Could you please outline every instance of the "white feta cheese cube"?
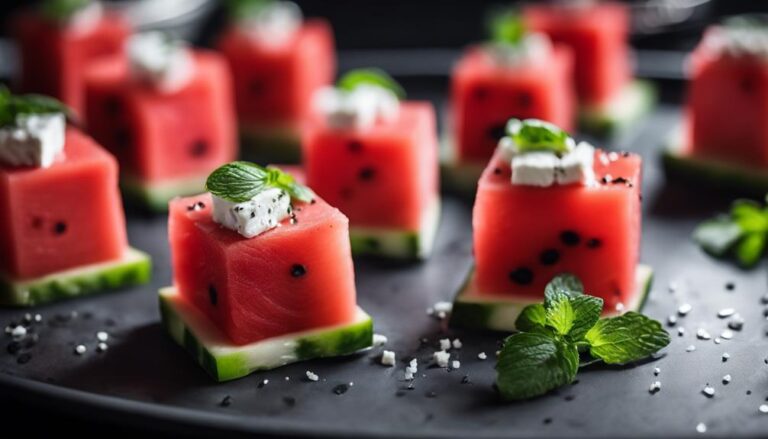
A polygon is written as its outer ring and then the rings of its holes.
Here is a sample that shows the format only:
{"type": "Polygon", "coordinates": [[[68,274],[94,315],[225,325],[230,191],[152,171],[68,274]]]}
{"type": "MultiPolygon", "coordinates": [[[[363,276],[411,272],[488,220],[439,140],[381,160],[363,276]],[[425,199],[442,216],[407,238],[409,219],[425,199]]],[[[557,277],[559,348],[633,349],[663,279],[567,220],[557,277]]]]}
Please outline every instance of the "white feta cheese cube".
{"type": "Polygon", "coordinates": [[[459,369],[460,367],[460,361],[454,360],[451,364],[452,369],[459,369]]]}
{"type": "Polygon", "coordinates": [[[442,368],[447,368],[448,366],[451,354],[443,350],[433,353],[433,359],[438,366],[442,368]]]}
{"type": "Polygon", "coordinates": [[[463,345],[459,338],[452,340],[452,345],[454,349],[461,349],[463,345]]]}
{"type": "Polygon", "coordinates": [[[290,205],[290,196],[283,190],[276,188],[272,188],[263,191],[249,201],[241,203],[234,203],[213,195],[213,220],[225,227],[235,231],[247,238],[252,238],[268,230],[277,227],[282,220],[290,216],[291,212],[290,205]]]}
{"type": "Polygon", "coordinates": [[[373,345],[376,346],[382,346],[386,344],[388,340],[388,339],[385,335],[375,333],[373,336],[373,345]]]}
{"type": "Polygon", "coordinates": [[[74,32],[80,34],[85,34],[89,33],[95,29],[101,20],[104,14],[104,8],[100,1],[95,0],[88,3],[88,4],[77,11],[70,16],[67,23],[74,32]]]}
{"type": "Polygon", "coordinates": [[[440,349],[446,351],[450,349],[452,345],[450,339],[446,339],[448,338],[444,339],[440,339],[439,342],[440,349]]]}
{"type": "Polygon", "coordinates": [[[382,353],[381,360],[381,364],[387,366],[395,366],[396,360],[395,352],[386,350],[385,349],[382,353]]]}
{"type": "Polygon", "coordinates": [[[144,32],[132,36],[127,43],[127,50],[131,74],[140,80],[149,83],[162,92],[171,93],[180,90],[189,83],[193,76],[194,70],[194,61],[189,49],[182,41],[174,40],[160,32],[144,32]]]}
{"type": "Polygon", "coordinates": [[[313,107],[325,118],[331,127],[343,129],[348,128],[366,129],[374,125],[380,120],[389,121],[396,119],[399,113],[399,100],[393,93],[388,90],[379,87],[361,86],[350,92],[336,89],[332,87],[327,87],[318,91],[313,98],[313,107]]]}
{"type": "Polygon", "coordinates": [[[64,148],[66,124],[65,116],[60,113],[52,113],[48,114],[22,114],[18,116],[14,125],[0,128],[0,161],[12,166],[28,166],[45,168],[50,167],[58,156],[62,153],[64,148]]]}
{"type": "Polygon", "coordinates": [[[559,160],[557,156],[549,152],[527,152],[529,153],[519,154],[514,156],[511,163],[512,171],[512,184],[542,187],[549,187],[555,183],[555,170],[559,165],[559,160]]]}
{"type": "Polygon", "coordinates": [[[271,46],[280,46],[290,41],[291,37],[300,29],[303,21],[303,15],[299,6],[293,2],[289,1],[276,1],[274,2],[269,2],[259,9],[257,13],[251,16],[245,17],[241,20],[240,24],[250,36],[257,39],[261,42],[271,46]]]}
{"type": "Polygon", "coordinates": [[[311,371],[307,370],[306,372],[306,376],[308,380],[315,382],[316,382],[319,380],[319,376],[311,371]]]}
{"type": "Polygon", "coordinates": [[[556,174],[557,183],[562,185],[582,182],[587,185],[595,180],[593,167],[594,157],[594,147],[586,142],[580,142],[574,149],[559,159],[559,166],[557,167],[556,174]]]}

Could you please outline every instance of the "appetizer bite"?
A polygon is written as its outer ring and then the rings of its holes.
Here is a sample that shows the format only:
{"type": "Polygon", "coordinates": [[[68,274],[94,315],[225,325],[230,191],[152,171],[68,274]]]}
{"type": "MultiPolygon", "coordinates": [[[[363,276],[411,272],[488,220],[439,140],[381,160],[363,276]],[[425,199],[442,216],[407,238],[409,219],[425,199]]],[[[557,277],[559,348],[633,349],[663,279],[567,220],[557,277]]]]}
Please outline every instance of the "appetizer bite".
{"type": "Polygon", "coordinates": [[[211,193],[172,200],[170,207],[169,231],[175,286],[159,291],[163,323],[173,339],[188,350],[202,367],[216,380],[223,381],[239,378],[257,370],[264,370],[307,359],[351,354],[372,345],[372,319],[357,306],[347,218],[304,186],[296,183],[292,176],[274,168],[264,168],[248,162],[232,162],[214,171],[208,179],[207,188],[211,193]]]}
{"type": "Polygon", "coordinates": [[[744,17],[739,17],[709,28],[690,58],[689,66],[690,82],[684,124],[674,131],[664,155],[664,163],[668,175],[761,197],[768,191],[768,126],[765,122],[768,118],[768,29],[765,21],[744,17]]]}
{"type": "Polygon", "coordinates": [[[124,215],[118,188],[118,169],[116,160],[80,131],[66,126],[66,108],[59,101],[38,95],[15,96],[0,88],[0,305],[29,306],[147,282],[150,275],[150,261],[147,255],[128,246],[124,215]]]}
{"type": "Polygon", "coordinates": [[[349,72],[340,79],[336,87],[323,89],[315,97],[316,113],[307,125],[303,142],[305,168],[307,183],[330,204],[339,208],[349,219],[353,253],[403,259],[424,259],[431,253],[440,215],[438,148],[435,111],[430,103],[417,101],[401,101],[405,96],[403,88],[384,72],[374,69],[361,69],[349,72]]]}
{"type": "Polygon", "coordinates": [[[526,305],[542,300],[546,284],[560,273],[571,273],[582,280],[585,291],[604,300],[606,313],[640,309],[649,288],[652,274],[650,267],[638,265],[641,224],[640,188],[641,160],[637,155],[602,152],[584,141],[578,143],[558,127],[542,121],[511,119],[506,128],[507,135],[500,141],[497,151],[480,179],[473,212],[473,238],[475,267],[455,300],[451,320],[452,325],[497,330],[514,330],[517,316],[526,305]]]}
{"type": "Polygon", "coordinates": [[[133,35],[128,42],[128,63],[109,61],[93,66],[87,78],[87,124],[92,135],[116,155],[121,165],[121,184],[126,195],[154,210],[165,211],[172,197],[196,194],[203,191],[206,178],[215,168],[234,159],[237,151],[236,131],[230,72],[221,56],[209,51],[189,48],[183,43],[156,31],[133,35]]]}
{"type": "Polygon", "coordinates": [[[297,162],[300,158],[300,124],[310,111],[312,94],[320,88],[331,84],[335,73],[335,56],[332,29],[326,21],[319,19],[303,20],[301,11],[295,3],[288,1],[260,0],[230,0],[231,24],[218,42],[218,49],[224,54],[232,70],[236,94],[237,112],[244,154],[264,163],[275,162],[297,162]]]}
{"type": "Polygon", "coordinates": [[[101,2],[94,0],[44,0],[37,9],[26,11],[13,22],[14,32],[19,47],[20,63],[19,88],[24,92],[33,92],[52,96],[61,100],[82,117],[84,113],[84,76],[95,61],[110,58],[121,59],[124,52],[124,45],[130,33],[130,25],[119,16],[105,12],[101,2]]]}
{"type": "Polygon", "coordinates": [[[554,42],[568,45],[575,53],[575,82],[579,103],[579,125],[581,129],[600,135],[608,135],[636,120],[648,111],[655,101],[655,91],[650,83],[632,79],[628,41],[630,20],[628,7],[619,3],[582,0],[550,3],[529,4],[524,9],[525,22],[531,29],[548,34],[554,42]]]}
{"type": "Polygon", "coordinates": [[[511,118],[535,118],[549,121],[571,131],[575,122],[575,97],[572,84],[573,59],[570,50],[564,46],[553,47],[547,34],[528,32],[520,15],[514,12],[505,12],[491,21],[492,38],[490,42],[469,48],[454,67],[452,75],[449,133],[445,136],[442,154],[444,185],[460,193],[474,194],[479,176],[494,152],[500,138],[504,136],[506,123],[511,118]]]}

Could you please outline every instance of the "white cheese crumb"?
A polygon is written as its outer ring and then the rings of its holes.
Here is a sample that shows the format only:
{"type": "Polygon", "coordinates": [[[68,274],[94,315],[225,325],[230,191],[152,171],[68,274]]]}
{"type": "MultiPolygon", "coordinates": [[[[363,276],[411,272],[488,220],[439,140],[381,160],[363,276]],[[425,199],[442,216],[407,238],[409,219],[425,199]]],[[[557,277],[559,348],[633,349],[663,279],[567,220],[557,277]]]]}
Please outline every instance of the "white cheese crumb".
{"type": "Polygon", "coordinates": [[[692,309],[691,305],[687,303],[683,303],[685,304],[680,305],[678,309],[678,313],[680,316],[684,316],[688,314],[692,309]]]}
{"type": "Polygon", "coordinates": [[[404,379],[409,381],[414,379],[414,374],[407,369],[406,370],[404,374],[404,379]]]}
{"type": "Polygon", "coordinates": [[[110,335],[106,332],[104,331],[100,331],[96,333],[96,337],[98,341],[105,342],[108,340],[109,336],[110,335]]]}
{"type": "Polygon", "coordinates": [[[678,331],[677,331],[679,336],[683,336],[685,333],[685,328],[683,327],[678,327],[678,331]]]}
{"type": "Polygon", "coordinates": [[[452,340],[452,345],[454,349],[461,349],[463,345],[459,338],[452,340]]]}
{"type": "Polygon", "coordinates": [[[37,322],[41,322],[42,320],[42,315],[40,314],[35,314],[34,317],[34,321],[37,322]]]}
{"type": "Polygon", "coordinates": [[[654,381],[656,382],[652,382],[649,388],[649,392],[652,394],[653,394],[661,390],[661,385],[660,381],[654,381]]]}
{"type": "Polygon", "coordinates": [[[263,379],[262,384],[262,386],[264,386],[268,384],[269,383],[269,379],[263,379]]]}
{"type": "Polygon", "coordinates": [[[696,347],[694,345],[690,345],[686,348],[686,352],[692,352],[696,350],[696,347]]]}
{"type": "Polygon", "coordinates": [[[173,39],[161,32],[152,31],[135,34],[127,41],[127,52],[131,74],[138,79],[151,85],[162,92],[171,93],[181,89],[189,83],[193,76],[194,70],[194,60],[188,47],[182,41],[173,39]]]}
{"type": "Polygon", "coordinates": [[[759,408],[759,412],[764,414],[768,414],[768,404],[761,404],[759,408]]]}
{"type": "Polygon", "coordinates": [[[301,27],[303,19],[303,15],[301,10],[293,1],[276,1],[272,2],[267,2],[258,8],[255,14],[248,14],[248,16],[242,17],[239,24],[246,32],[250,36],[267,45],[274,47],[283,45],[291,40],[291,38],[301,27]]]}
{"type": "Polygon", "coordinates": [[[734,333],[732,330],[726,329],[720,335],[722,339],[728,340],[732,339],[734,335],[734,333]]]}
{"type": "Polygon", "coordinates": [[[306,377],[311,381],[315,382],[319,380],[319,376],[311,371],[307,370],[306,373],[306,377]]]}
{"type": "Polygon", "coordinates": [[[74,350],[76,354],[80,355],[84,354],[87,350],[86,346],[81,344],[79,345],[77,345],[74,350]]]}
{"type": "Polygon", "coordinates": [[[454,360],[451,364],[452,369],[459,369],[460,367],[460,361],[454,360]]]}
{"type": "Polygon", "coordinates": [[[290,377],[289,376],[285,376],[285,381],[290,381],[290,377]]]}
{"type": "Polygon", "coordinates": [[[656,367],[657,368],[654,368],[653,373],[656,377],[657,376],[660,374],[660,368],[656,367]]]}
{"type": "Polygon", "coordinates": [[[108,350],[108,346],[105,342],[101,342],[97,344],[97,346],[96,351],[100,353],[108,350]]]}
{"type": "Polygon", "coordinates": [[[409,364],[406,368],[406,372],[410,373],[411,374],[416,374],[418,371],[418,362],[416,358],[413,358],[409,363],[409,364]]]}
{"type": "Polygon", "coordinates": [[[26,336],[27,332],[26,328],[24,326],[18,325],[11,330],[11,336],[15,339],[20,339],[26,336]]]}
{"type": "Polygon", "coordinates": [[[722,340],[718,337],[717,336],[714,340],[715,345],[716,344],[720,344],[722,340]]]}
{"type": "Polygon", "coordinates": [[[444,368],[448,367],[449,362],[450,358],[450,353],[441,350],[433,353],[433,358],[436,363],[439,367],[444,368]]]}
{"type": "Polygon", "coordinates": [[[735,309],[733,308],[724,308],[719,311],[717,315],[720,318],[725,318],[731,316],[735,313],[735,309]]]}
{"type": "Polygon", "coordinates": [[[448,313],[452,311],[453,304],[452,302],[442,301],[438,301],[440,302],[436,302],[433,306],[434,310],[438,312],[444,312],[448,313]]]}
{"type": "Polygon", "coordinates": [[[452,345],[450,339],[446,339],[440,339],[439,341],[439,345],[441,350],[446,351],[450,349],[452,345]]]}
{"type": "Polygon", "coordinates": [[[702,340],[707,340],[711,339],[711,335],[705,329],[701,328],[699,328],[696,335],[698,336],[696,337],[702,340]]]}
{"type": "Polygon", "coordinates": [[[394,352],[392,351],[384,350],[381,357],[381,364],[387,366],[394,366],[396,361],[396,357],[394,352]]]}
{"type": "Polygon", "coordinates": [[[0,161],[11,166],[25,166],[46,168],[51,166],[59,155],[63,153],[65,141],[66,124],[64,115],[60,113],[50,114],[25,114],[17,116],[15,124],[0,128],[0,161]]]}
{"type": "Polygon", "coordinates": [[[487,358],[487,356],[485,352],[481,352],[478,354],[478,358],[481,360],[486,360],[487,358]]]}
{"type": "Polygon", "coordinates": [[[213,195],[213,220],[226,228],[236,231],[246,238],[252,238],[273,228],[277,227],[281,221],[291,215],[290,197],[283,189],[271,188],[259,193],[249,201],[241,203],[234,203],[213,195]]]}
{"type": "Polygon", "coordinates": [[[722,380],[723,384],[729,384],[732,378],[730,374],[727,374],[723,376],[722,380]]]}
{"type": "Polygon", "coordinates": [[[388,341],[387,337],[381,334],[374,334],[373,337],[373,345],[376,346],[381,346],[385,345],[388,341]]]}
{"type": "Polygon", "coordinates": [[[699,433],[706,433],[707,429],[707,428],[706,424],[700,422],[696,427],[696,431],[699,433]]]}
{"type": "Polygon", "coordinates": [[[727,353],[723,353],[722,358],[723,361],[726,361],[731,358],[730,357],[729,353],[725,352],[727,353]]]}
{"type": "Polygon", "coordinates": [[[715,394],[715,390],[712,386],[708,385],[707,385],[703,388],[702,392],[704,395],[710,398],[714,396],[715,394]]]}
{"type": "Polygon", "coordinates": [[[332,87],[326,87],[319,90],[314,94],[312,104],[316,111],[323,116],[331,127],[343,129],[348,128],[355,128],[364,129],[373,126],[379,121],[392,121],[398,117],[400,104],[397,96],[391,91],[382,87],[370,86],[357,86],[353,91],[342,90],[332,87]]]}
{"type": "Polygon", "coordinates": [[[674,315],[670,315],[667,320],[668,324],[668,325],[672,326],[676,324],[677,322],[677,316],[673,314],[674,315]]]}

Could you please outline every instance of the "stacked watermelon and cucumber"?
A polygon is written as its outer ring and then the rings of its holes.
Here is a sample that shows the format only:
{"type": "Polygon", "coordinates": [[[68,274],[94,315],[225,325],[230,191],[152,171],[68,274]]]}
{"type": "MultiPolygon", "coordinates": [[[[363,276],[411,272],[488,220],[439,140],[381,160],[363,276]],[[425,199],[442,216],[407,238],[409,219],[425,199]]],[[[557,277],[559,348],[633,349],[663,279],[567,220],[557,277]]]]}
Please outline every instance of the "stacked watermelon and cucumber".
{"type": "Polygon", "coordinates": [[[475,267],[455,300],[451,321],[455,326],[512,331],[517,314],[528,304],[541,302],[545,285],[560,273],[571,273],[582,280],[586,291],[604,300],[606,312],[617,313],[626,310],[636,310],[642,305],[649,288],[652,274],[651,269],[638,263],[641,225],[640,191],[641,158],[633,154],[608,153],[580,144],[573,151],[549,149],[550,142],[565,145],[571,142],[564,132],[538,121],[523,121],[521,135],[508,132],[503,144],[518,147],[512,160],[501,145],[480,179],[473,211],[473,240],[475,267]],[[585,177],[562,184],[563,176],[579,171],[585,177]],[[524,150],[525,142],[538,145],[530,150],[524,150]],[[577,156],[585,150],[594,157],[577,156]],[[573,164],[576,159],[582,161],[581,169],[573,164]]]}
{"type": "Polygon", "coordinates": [[[599,135],[609,135],[625,127],[649,111],[655,100],[655,91],[650,83],[632,79],[628,41],[630,21],[629,9],[626,5],[612,2],[558,2],[549,4],[544,3],[530,4],[524,8],[525,23],[533,30],[548,34],[554,42],[566,45],[572,49],[575,57],[574,79],[579,102],[579,125],[581,129],[599,135]]]}
{"type": "Polygon", "coordinates": [[[473,194],[480,174],[495,150],[508,118],[535,118],[549,121],[570,130],[575,124],[575,97],[572,86],[573,58],[571,50],[561,44],[553,48],[546,35],[528,32],[519,14],[509,12],[500,15],[492,24],[492,40],[486,44],[470,47],[454,67],[451,79],[451,107],[447,134],[444,135],[441,161],[443,185],[459,193],[473,194]]]}
{"type": "Polygon", "coordinates": [[[300,158],[300,135],[301,123],[310,111],[312,94],[318,89],[332,83],[336,67],[333,33],[329,23],[321,19],[303,20],[297,6],[291,2],[268,0],[232,0],[230,10],[232,24],[219,39],[217,47],[229,63],[233,76],[238,120],[244,155],[262,163],[281,162],[297,162],[300,158]]]}
{"type": "Polygon", "coordinates": [[[768,127],[764,122],[768,116],[768,60],[760,43],[768,36],[768,27],[765,22],[742,17],[708,29],[702,41],[691,56],[690,69],[691,78],[684,121],[671,135],[663,159],[668,176],[762,197],[768,190],[768,127]]]}
{"type": "Polygon", "coordinates": [[[339,208],[349,219],[353,253],[357,255],[370,255],[407,260],[427,258],[431,253],[439,221],[440,213],[438,147],[435,110],[429,102],[401,100],[405,95],[399,85],[385,73],[375,69],[362,69],[346,73],[334,90],[324,90],[332,96],[330,104],[316,113],[307,125],[303,141],[306,183],[330,204],[339,208]],[[374,115],[367,123],[365,116],[369,111],[374,115]]]}
{"type": "Polygon", "coordinates": [[[290,175],[273,168],[266,169],[247,162],[235,162],[214,172],[209,180],[209,189],[214,193],[172,200],[170,207],[169,230],[175,286],[161,290],[160,300],[163,323],[173,339],[188,350],[202,367],[216,380],[225,381],[241,377],[253,372],[313,358],[353,354],[372,345],[372,319],[357,306],[347,217],[296,182],[290,175]],[[243,228],[228,228],[222,225],[218,210],[221,203],[238,203],[243,199],[245,204],[233,204],[226,216],[236,216],[246,209],[243,221],[261,221],[260,215],[272,215],[274,206],[282,202],[287,215],[256,236],[245,237],[243,228]],[[263,203],[276,203],[267,210],[248,210],[263,203]],[[269,190],[278,191],[264,199],[263,195],[269,190]]]}

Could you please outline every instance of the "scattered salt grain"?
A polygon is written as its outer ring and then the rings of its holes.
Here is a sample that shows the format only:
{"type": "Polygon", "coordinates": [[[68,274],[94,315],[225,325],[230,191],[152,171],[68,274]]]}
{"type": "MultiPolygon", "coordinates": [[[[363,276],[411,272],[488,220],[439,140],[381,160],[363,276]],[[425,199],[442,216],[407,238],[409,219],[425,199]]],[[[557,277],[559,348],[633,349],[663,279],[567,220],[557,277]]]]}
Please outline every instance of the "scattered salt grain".
{"type": "Polygon", "coordinates": [[[649,392],[652,394],[654,394],[661,390],[661,383],[658,381],[654,381],[656,382],[652,382],[649,388],[649,392]]]}
{"type": "Polygon", "coordinates": [[[683,303],[685,304],[680,305],[677,311],[680,316],[684,316],[688,314],[692,309],[691,305],[687,303],[683,303]]]}
{"type": "Polygon", "coordinates": [[[480,352],[478,355],[478,359],[482,360],[486,360],[487,358],[487,356],[485,352],[480,352]]]}
{"type": "Polygon", "coordinates": [[[78,355],[83,355],[87,350],[86,346],[81,344],[75,347],[74,352],[78,355]]]}
{"type": "Polygon", "coordinates": [[[711,386],[708,384],[703,388],[702,393],[709,398],[713,397],[715,394],[715,389],[711,386]]]}
{"type": "Polygon", "coordinates": [[[696,347],[694,345],[690,345],[686,348],[686,352],[692,352],[696,350],[696,347]]]}
{"type": "Polygon", "coordinates": [[[707,428],[706,424],[702,423],[698,423],[696,427],[696,431],[699,433],[706,433],[707,429],[707,428]]]}
{"type": "Polygon", "coordinates": [[[657,368],[654,368],[653,372],[654,376],[658,376],[660,373],[660,368],[656,367],[657,368]]]}
{"type": "Polygon", "coordinates": [[[311,371],[306,371],[306,377],[311,381],[315,382],[319,380],[319,376],[311,371]]]}
{"type": "Polygon", "coordinates": [[[35,314],[34,319],[34,321],[39,323],[40,322],[42,321],[42,315],[40,314],[35,314]]]}
{"type": "Polygon", "coordinates": [[[389,339],[385,336],[381,334],[374,334],[373,337],[373,345],[376,346],[382,346],[386,344],[388,340],[389,339]]]}
{"type": "Polygon", "coordinates": [[[460,361],[454,360],[451,364],[452,369],[459,369],[460,367],[460,361]]]}
{"type": "Polygon", "coordinates": [[[671,294],[672,293],[676,292],[678,288],[678,284],[675,282],[670,282],[668,285],[668,290],[671,294]]]}
{"type": "Polygon", "coordinates": [[[720,318],[724,318],[732,316],[735,312],[735,308],[724,308],[719,311],[717,315],[720,318]]]}
{"type": "Polygon", "coordinates": [[[454,349],[461,349],[463,345],[459,338],[452,340],[452,345],[454,349]]]}
{"type": "Polygon", "coordinates": [[[685,328],[683,327],[678,327],[678,336],[683,336],[685,333],[685,328]]]}
{"type": "Polygon", "coordinates": [[[106,342],[108,340],[109,336],[110,335],[106,332],[104,331],[100,331],[96,333],[96,337],[98,341],[102,342],[106,342]]]}
{"type": "Polygon", "coordinates": [[[12,329],[10,333],[13,338],[17,340],[22,338],[26,336],[27,332],[27,330],[24,326],[18,325],[12,329]]]}
{"type": "Polygon", "coordinates": [[[735,314],[732,318],[728,323],[728,328],[738,331],[742,330],[744,324],[744,320],[739,314],[735,314]]]}
{"type": "Polygon", "coordinates": [[[721,334],[720,336],[724,339],[727,340],[729,340],[733,338],[734,334],[732,330],[724,330],[721,334]]]}
{"type": "Polygon", "coordinates": [[[722,357],[722,361],[725,362],[729,359],[730,359],[730,357],[729,353],[725,352],[727,353],[723,353],[722,357]]]}
{"type": "Polygon", "coordinates": [[[395,365],[396,359],[395,353],[392,351],[384,350],[381,357],[381,364],[386,366],[390,366],[390,367],[395,365]]]}
{"type": "Polygon", "coordinates": [[[440,339],[439,341],[439,345],[441,350],[446,351],[450,349],[452,345],[450,339],[446,339],[440,339]]]}
{"type": "Polygon", "coordinates": [[[730,374],[727,374],[723,376],[722,381],[723,384],[726,385],[730,382],[732,378],[730,374]]]}
{"type": "Polygon", "coordinates": [[[761,404],[759,408],[759,412],[764,414],[768,414],[768,404],[761,404]]]}
{"type": "Polygon", "coordinates": [[[446,368],[448,365],[450,358],[450,353],[441,350],[433,353],[433,358],[435,362],[438,366],[442,368],[446,368]]]}
{"type": "Polygon", "coordinates": [[[443,312],[448,313],[452,311],[453,306],[452,302],[441,301],[434,304],[433,307],[436,312],[443,312]]]}
{"type": "Polygon", "coordinates": [[[722,341],[720,337],[716,337],[714,340],[715,345],[716,344],[720,344],[722,341]]]}
{"type": "Polygon", "coordinates": [[[102,342],[101,342],[97,344],[96,352],[100,353],[104,352],[108,350],[108,346],[106,343],[102,342]]]}
{"type": "Polygon", "coordinates": [[[701,339],[702,340],[709,340],[711,339],[711,335],[705,329],[701,328],[697,330],[697,338],[701,339]]]}
{"type": "Polygon", "coordinates": [[[677,322],[677,316],[673,314],[669,316],[668,317],[667,322],[669,326],[674,326],[677,322]]]}

